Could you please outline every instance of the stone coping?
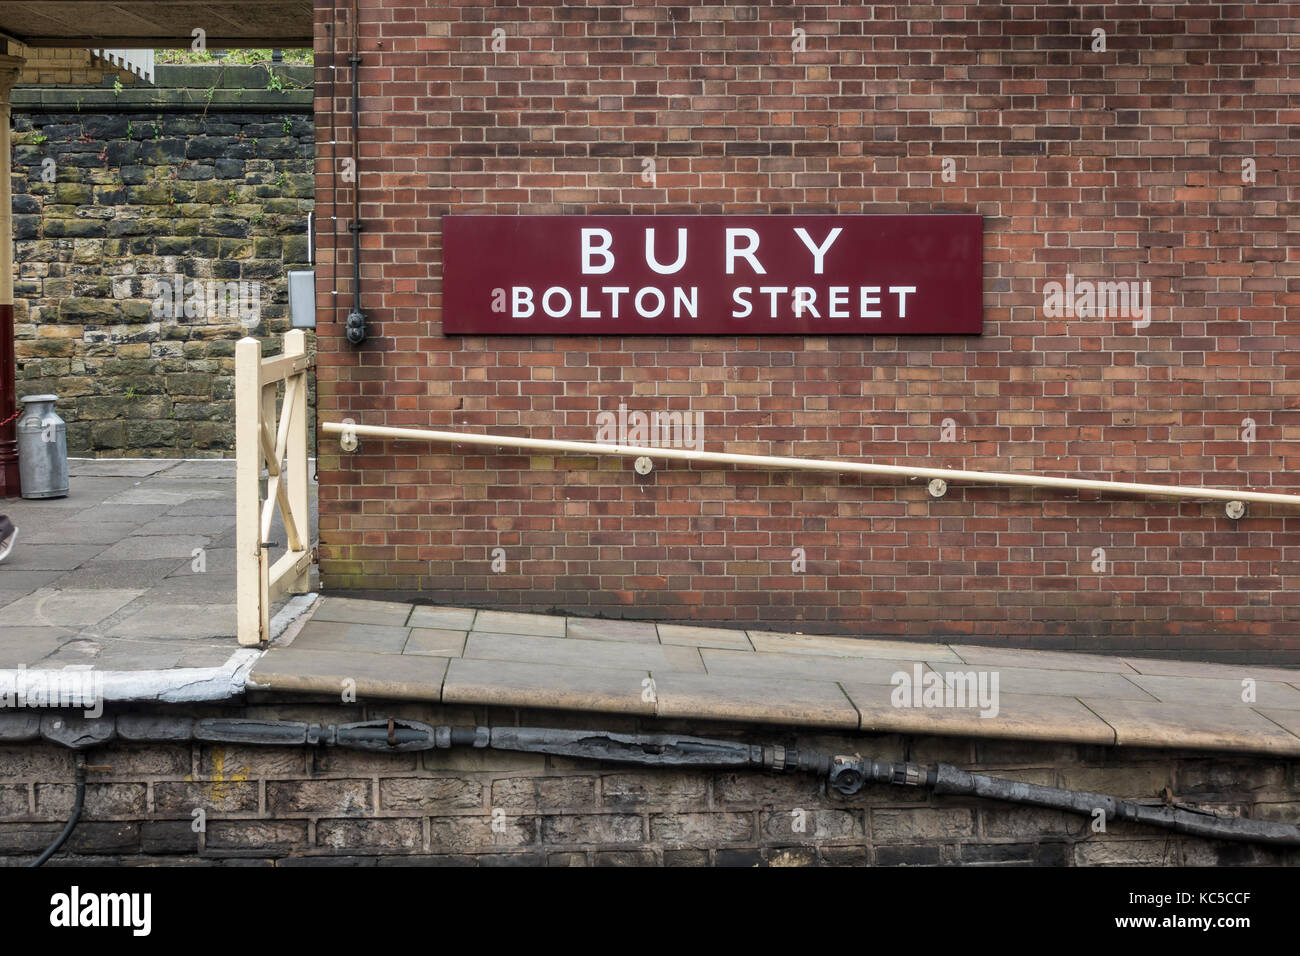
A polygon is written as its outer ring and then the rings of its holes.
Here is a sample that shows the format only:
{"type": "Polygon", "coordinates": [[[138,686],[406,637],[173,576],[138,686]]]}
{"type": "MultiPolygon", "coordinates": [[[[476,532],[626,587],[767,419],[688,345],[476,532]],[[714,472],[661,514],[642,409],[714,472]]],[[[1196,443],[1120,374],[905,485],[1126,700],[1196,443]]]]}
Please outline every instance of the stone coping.
{"type": "Polygon", "coordinates": [[[617,620],[592,619],[328,597],[256,662],[247,681],[249,690],[335,695],[351,689],[358,697],[583,711],[679,719],[720,720],[880,733],[929,734],[1300,756],[1300,668],[1216,664],[975,646],[874,640],[617,620]],[[914,689],[905,697],[903,674],[914,689]]]}

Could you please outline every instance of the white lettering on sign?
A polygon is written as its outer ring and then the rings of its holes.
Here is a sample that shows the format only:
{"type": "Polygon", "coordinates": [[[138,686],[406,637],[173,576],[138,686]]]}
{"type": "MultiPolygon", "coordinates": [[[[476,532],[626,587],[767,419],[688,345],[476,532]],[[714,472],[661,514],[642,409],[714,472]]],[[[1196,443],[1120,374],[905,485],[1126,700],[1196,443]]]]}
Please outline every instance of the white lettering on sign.
{"type": "Polygon", "coordinates": [[[443,322],[447,334],[753,334],[979,334],[981,327],[981,223],[977,215],[889,216],[764,216],[740,215],[559,216],[448,216],[445,224],[443,322]]]}

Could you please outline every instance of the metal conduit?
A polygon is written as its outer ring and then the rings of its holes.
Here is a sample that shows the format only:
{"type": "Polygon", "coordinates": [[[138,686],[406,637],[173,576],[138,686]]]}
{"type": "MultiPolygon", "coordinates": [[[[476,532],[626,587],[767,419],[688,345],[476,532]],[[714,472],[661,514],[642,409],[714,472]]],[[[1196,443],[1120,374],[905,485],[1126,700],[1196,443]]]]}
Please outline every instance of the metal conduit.
{"type": "Polygon", "coordinates": [[[1300,495],[1230,489],[1151,484],[1027,474],[944,469],[859,462],[696,451],[689,449],[644,447],[344,423],[325,422],[320,425],[323,432],[340,436],[347,442],[358,437],[370,437],[521,449],[535,451],[644,458],[659,458],[772,469],[850,474],[865,474],[931,480],[930,494],[941,498],[949,481],[1091,491],[1129,495],[1227,501],[1227,515],[1235,519],[1244,516],[1246,502],[1300,506],[1300,495]]]}
{"type": "MultiPolygon", "coordinates": [[[[875,761],[856,753],[835,755],[775,744],[704,738],[675,734],[624,734],[595,729],[436,726],[396,717],[334,725],[281,720],[144,717],[122,728],[124,739],[134,743],[194,741],[259,745],[337,747],[375,752],[404,752],[465,747],[535,753],[660,768],[739,769],[810,773],[826,780],[828,786],[840,794],[853,795],[870,783],[925,788],[941,795],[960,795],[1053,809],[1096,819],[1128,821],[1204,838],[1282,846],[1300,846],[1300,825],[1228,816],[1167,801],[1150,805],[1096,793],[1041,786],[963,771],[945,763],[932,767],[906,762],[875,761]]],[[[42,732],[47,739],[80,751],[101,745],[117,735],[115,727],[104,727],[101,718],[94,734],[78,732],[74,726],[59,734],[42,732]]],[[[56,851],[77,823],[86,768],[78,767],[79,800],[64,832],[42,857],[41,863],[56,851]]]]}

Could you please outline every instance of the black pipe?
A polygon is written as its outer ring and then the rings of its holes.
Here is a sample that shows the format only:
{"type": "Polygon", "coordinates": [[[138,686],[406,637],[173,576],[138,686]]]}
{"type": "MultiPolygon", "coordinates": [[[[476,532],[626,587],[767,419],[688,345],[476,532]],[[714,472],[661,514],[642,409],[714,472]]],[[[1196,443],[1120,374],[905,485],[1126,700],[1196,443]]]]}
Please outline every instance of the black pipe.
{"type": "Polygon", "coordinates": [[[81,764],[76,768],[74,805],[69,818],[63,830],[53,843],[33,862],[29,864],[29,868],[40,867],[47,861],[59,850],[69,837],[78,822],[83,808],[85,795],[87,771],[85,765],[81,764]]]}
{"type": "Polygon", "coordinates": [[[346,331],[347,340],[354,346],[360,346],[367,338],[366,317],[361,308],[360,290],[361,286],[360,235],[363,227],[359,217],[360,156],[359,141],[359,67],[361,63],[357,6],[354,0],[352,14],[353,51],[349,59],[352,83],[352,140],[354,165],[352,186],[353,208],[350,230],[353,236],[353,311],[347,316],[346,331]]]}
{"type": "MultiPolygon", "coordinates": [[[[607,731],[548,728],[435,726],[404,718],[391,717],[336,725],[294,721],[229,718],[176,719],[152,729],[133,727],[129,739],[136,742],[196,740],[210,742],[292,746],[334,746],[378,752],[402,752],[467,747],[536,753],[653,767],[714,769],[749,768],[780,772],[807,772],[825,778],[829,786],[843,795],[856,794],[868,783],[927,788],[940,795],[964,795],[1053,809],[1089,817],[1136,822],[1202,838],[1291,847],[1300,846],[1300,827],[1286,823],[1232,817],[1172,804],[1148,805],[1096,793],[1048,787],[971,773],[943,763],[931,768],[916,763],[876,761],[856,755],[832,755],[775,744],[756,744],[675,734],[626,734],[607,731]]],[[[35,865],[49,858],[67,838],[81,812],[86,769],[79,767],[76,806],[64,832],[35,865]]],[[[80,750],[112,737],[99,736],[74,745],[80,750]]]]}

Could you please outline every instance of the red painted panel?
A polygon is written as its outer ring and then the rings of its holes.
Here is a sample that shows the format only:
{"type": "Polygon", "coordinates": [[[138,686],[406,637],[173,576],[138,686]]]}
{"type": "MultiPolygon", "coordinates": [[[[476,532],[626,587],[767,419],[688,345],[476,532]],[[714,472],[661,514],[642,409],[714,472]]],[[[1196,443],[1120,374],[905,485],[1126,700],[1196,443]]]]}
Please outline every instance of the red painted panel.
{"type": "Polygon", "coordinates": [[[445,334],[607,334],[616,335],[879,334],[980,334],[982,330],[982,217],[970,214],[925,215],[687,216],[534,216],[450,215],[443,217],[443,329],[445,334]]]}

